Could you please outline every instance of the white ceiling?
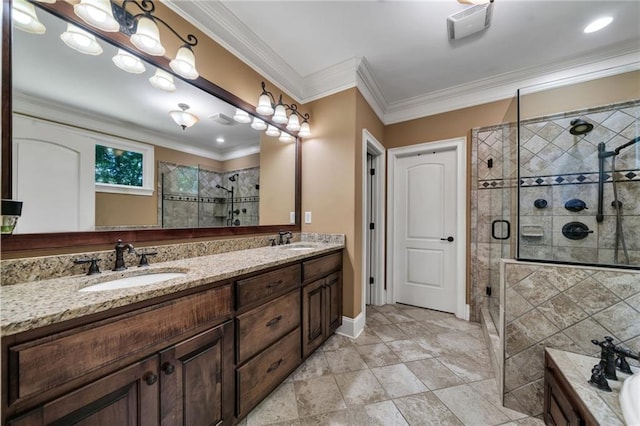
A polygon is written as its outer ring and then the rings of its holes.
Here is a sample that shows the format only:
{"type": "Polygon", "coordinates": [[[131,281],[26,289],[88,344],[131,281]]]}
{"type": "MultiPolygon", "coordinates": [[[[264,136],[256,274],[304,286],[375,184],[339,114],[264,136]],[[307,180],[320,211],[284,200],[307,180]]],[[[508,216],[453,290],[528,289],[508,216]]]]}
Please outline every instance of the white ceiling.
{"type": "Polygon", "coordinates": [[[385,124],[396,122],[512,96],[519,87],[619,66],[627,70],[640,68],[640,1],[593,1],[495,0],[492,23],[488,30],[456,41],[448,41],[446,16],[469,7],[454,0],[424,1],[208,1],[164,0],[169,6],[302,103],[351,87],[357,86],[385,124]],[[584,34],[583,29],[591,20],[608,14],[615,19],[610,26],[596,33],[584,34]]]}

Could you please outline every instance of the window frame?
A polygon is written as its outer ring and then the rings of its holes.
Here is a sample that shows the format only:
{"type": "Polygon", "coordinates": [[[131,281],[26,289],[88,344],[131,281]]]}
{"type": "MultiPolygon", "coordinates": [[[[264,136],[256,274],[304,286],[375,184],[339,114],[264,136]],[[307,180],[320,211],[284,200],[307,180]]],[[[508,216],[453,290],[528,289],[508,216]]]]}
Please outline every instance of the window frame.
{"type": "Polygon", "coordinates": [[[155,163],[154,152],[154,146],[150,145],[114,137],[109,138],[99,137],[94,137],[95,141],[94,148],[94,161],[95,159],[95,146],[100,145],[108,148],[119,149],[125,151],[130,151],[142,154],[142,187],[116,184],[112,184],[95,182],[95,172],[94,174],[95,192],[135,195],[152,196],[154,193],[154,167],[155,163]]]}

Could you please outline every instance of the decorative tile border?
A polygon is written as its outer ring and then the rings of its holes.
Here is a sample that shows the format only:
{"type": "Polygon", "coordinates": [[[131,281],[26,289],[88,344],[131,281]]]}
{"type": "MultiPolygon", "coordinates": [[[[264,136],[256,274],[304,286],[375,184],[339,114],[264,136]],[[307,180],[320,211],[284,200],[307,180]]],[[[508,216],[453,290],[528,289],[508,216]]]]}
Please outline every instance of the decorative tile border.
{"type": "MultiPolygon", "coordinates": [[[[599,179],[599,175],[596,171],[589,173],[576,173],[544,176],[524,177],[520,179],[520,187],[531,187],[576,184],[583,184],[598,183],[599,179]]],[[[616,182],[621,182],[640,181],[640,169],[628,170],[620,170],[616,172],[616,182]]],[[[611,173],[604,173],[605,182],[613,181],[611,173]]]]}
{"type": "MultiPolygon", "coordinates": [[[[229,203],[232,199],[221,197],[204,197],[190,196],[180,195],[164,194],[162,199],[169,201],[175,201],[198,202],[203,203],[224,204],[229,203]]],[[[249,197],[237,197],[233,198],[233,203],[252,202],[260,202],[260,196],[251,196],[249,197]]]]}

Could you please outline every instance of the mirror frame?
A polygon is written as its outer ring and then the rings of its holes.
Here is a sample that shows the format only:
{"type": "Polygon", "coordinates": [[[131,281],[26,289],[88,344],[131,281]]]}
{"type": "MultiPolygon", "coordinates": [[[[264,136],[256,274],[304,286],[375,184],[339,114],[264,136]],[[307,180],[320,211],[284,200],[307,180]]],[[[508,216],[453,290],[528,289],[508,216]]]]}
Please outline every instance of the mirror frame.
{"type": "MultiPolygon", "coordinates": [[[[300,139],[296,137],[295,162],[295,224],[247,226],[234,227],[150,229],[107,231],[44,233],[1,235],[1,254],[18,253],[27,251],[67,249],[112,244],[119,239],[132,242],[169,242],[173,240],[186,240],[200,238],[234,236],[273,233],[280,231],[301,232],[301,146],[300,139]]],[[[4,0],[3,4],[2,27],[2,134],[1,194],[3,199],[12,199],[12,63],[11,59],[12,47],[12,0],[4,0]]],[[[139,51],[132,50],[128,43],[128,38],[122,33],[106,33],[91,27],[76,17],[70,4],[62,0],[53,4],[39,3],[36,6],[65,20],[73,23],[95,34],[107,42],[130,51],[155,66],[171,73],[177,78],[182,78],[171,71],[168,58],[151,56],[139,51]]],[[[255,116],[255,107],[201,76],[194,80],[186,81],[196,87],[255,116]]],[[[283,125],[275,123],[261,117],[265,121],[282,130],[286,130],[283,125]]]]}

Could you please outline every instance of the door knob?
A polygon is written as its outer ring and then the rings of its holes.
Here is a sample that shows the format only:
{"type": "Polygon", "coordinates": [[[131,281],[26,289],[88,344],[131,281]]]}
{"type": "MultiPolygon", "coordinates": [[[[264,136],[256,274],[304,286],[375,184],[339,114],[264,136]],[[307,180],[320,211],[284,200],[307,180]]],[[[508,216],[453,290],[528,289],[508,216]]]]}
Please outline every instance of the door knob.
{"type": "Polygon", "coordinates": [[[446,238],[442,238],[439,240],[445,241],[452,242],[454,241],[454,237],[450,236],[446,238]]]}

